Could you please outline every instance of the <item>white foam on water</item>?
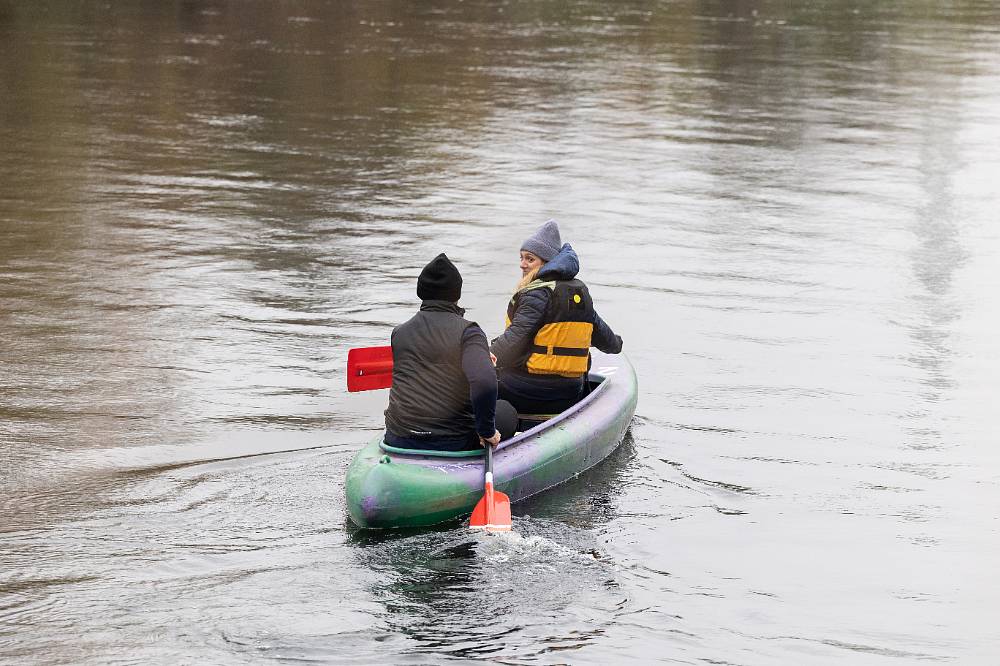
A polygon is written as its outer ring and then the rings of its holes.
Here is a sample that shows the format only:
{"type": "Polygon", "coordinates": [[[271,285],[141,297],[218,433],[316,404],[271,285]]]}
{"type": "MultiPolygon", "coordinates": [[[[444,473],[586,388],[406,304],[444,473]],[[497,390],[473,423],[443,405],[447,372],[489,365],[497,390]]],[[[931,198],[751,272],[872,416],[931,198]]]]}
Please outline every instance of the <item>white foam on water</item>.
{"type": "Polygon", "coordinates": [[[596,562],[596,558],[590,553],[581,553],[542,535],[533,535],[525,536],[513,530],[508,532],[498,532],[481,534],[477,547],[477,553],[486,563],[531,562],[544,563],[554,561],[564,562],[570,558],[583,561],[596,562]]]}

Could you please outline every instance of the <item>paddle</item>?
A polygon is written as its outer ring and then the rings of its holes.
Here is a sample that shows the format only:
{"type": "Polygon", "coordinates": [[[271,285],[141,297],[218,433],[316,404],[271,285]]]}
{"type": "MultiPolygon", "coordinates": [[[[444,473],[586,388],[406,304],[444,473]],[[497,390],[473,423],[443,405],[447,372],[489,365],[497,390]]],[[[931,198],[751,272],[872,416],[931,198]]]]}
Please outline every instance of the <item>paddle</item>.
{"type": "Polygon", "coordinates": [[[380,347],[358,348],[349,350],[347,369],[347,383],[349,392],[354,392],[386,388],[390,388],[392,384],[393,359],[391,346],[384,346],[380,347]]]}
{"type": "Polygon", "coordinates": [[[484,488],[484,494],[475,507],[470,519],[470,527],[476,529],[483,529],[489,532],[511,531],[512,522],[509,496],[493,489],[493,446],[486,444],[487,455],[484,488]]]}

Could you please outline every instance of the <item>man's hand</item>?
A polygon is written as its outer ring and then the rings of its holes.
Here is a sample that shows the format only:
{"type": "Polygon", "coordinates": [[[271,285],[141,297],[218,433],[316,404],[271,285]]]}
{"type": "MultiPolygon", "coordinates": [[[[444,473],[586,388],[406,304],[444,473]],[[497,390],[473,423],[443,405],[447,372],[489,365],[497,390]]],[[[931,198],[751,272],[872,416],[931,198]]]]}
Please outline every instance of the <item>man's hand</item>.
{"type": "Polygon", "coordinates": [[[501,436],[500,432],[495,430],[493,437],[485,438],[480,435],[480,441],[481,445],[485,447],[488,444],[495,447],[499,443],[501,436]]]}
{"type": "Polygon", "coordinates": [[[497,359],[496,355],[491,352],[490,353],[490,358],[495,368],[497,364],[497,359]]]}

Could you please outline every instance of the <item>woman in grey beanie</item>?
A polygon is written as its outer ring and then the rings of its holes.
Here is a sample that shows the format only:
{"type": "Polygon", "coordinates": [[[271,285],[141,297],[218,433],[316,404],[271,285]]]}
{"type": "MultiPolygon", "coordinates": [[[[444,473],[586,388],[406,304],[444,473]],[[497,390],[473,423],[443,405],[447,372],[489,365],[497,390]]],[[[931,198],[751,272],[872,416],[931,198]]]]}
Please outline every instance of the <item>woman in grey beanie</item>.
{"type": "Polygon", "coordinates": [[[491,343],[491,351],[497,359],[500,397],[510,401],[521,414],[556,413],[564,410],[584,396],[586,374],[590,365],[589,348],[593,346],[607,353],[620,353],[623,342],[597,314],[586,285],[576,277],[579,270],[578,256],[569,244],[562,244],[557,221],[549,220],[522,243],[520,255],[521,279],[507,309],[507,326],[505,332],[491,343]]]}

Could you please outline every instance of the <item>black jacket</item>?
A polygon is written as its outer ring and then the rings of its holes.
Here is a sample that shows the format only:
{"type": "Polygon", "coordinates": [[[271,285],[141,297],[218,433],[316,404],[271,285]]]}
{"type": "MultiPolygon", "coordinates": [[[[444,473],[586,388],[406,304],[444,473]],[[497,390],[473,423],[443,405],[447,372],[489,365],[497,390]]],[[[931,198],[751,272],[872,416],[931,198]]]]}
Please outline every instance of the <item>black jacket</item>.
{"type": "Polygon", "coordinates": [[[493,435],[496,395],[496,380],[487,351],[485,337],[478,325],[463,318],[464,311],[454,303],[443,301],[424,301],[416,315],[393,330],[391,340],[393,351],[393,380],[385,416],[387,431],[396,437],[428,441],[469,438],[478,443],[477,433],[487,437],[493,435]]]}

